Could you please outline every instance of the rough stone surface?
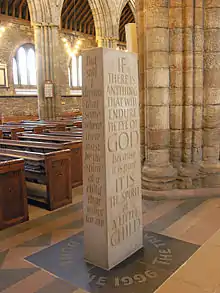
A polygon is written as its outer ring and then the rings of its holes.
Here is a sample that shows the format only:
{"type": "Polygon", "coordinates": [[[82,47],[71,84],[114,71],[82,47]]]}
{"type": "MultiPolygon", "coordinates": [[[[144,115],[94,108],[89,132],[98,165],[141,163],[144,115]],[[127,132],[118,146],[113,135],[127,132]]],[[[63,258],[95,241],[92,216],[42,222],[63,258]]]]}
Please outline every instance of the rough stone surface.
{"type": "Polygon", "coordinates": [[[176,1],[147,1],[136,0],[140,60],[140,84],[144,85],[140,95],[144,95],[141,101],[145,109],[141,123],[145,124],[145,147],[143,172],[143,190],[163,190],[176,188],[185,189],[203,187],[214,187],[219,186],[219,166],[220,124],[219,120],[220,114],[219,98],[220,84],[220,48],[219,37],[220,27],[219,23],[220,11],[218,1],[194,1],[190,0],[176,1]],[[156,17],[152,11],[157,11],[156,17]],[[174,173],[175,168],[178,174],[174,173]]]}
{"type": "MultiPolygon", "coordinates": [[[[25,97],[17,96],[4,97],[0,96],[0,112],[5,118],[10,117],[12,120],[12,117],[21,116],[19,117],[26,116],[38,116],[38,105],[37,96],[32,97],[30,96],[25,97]]],[[[76,97],[69,96],[65,97],[61,97],[61,111],[64,113],[70,113],[75,111],[76,110],[80,110],[81,112],[81,106],[82,98],[80,97],[76,97]]]]}

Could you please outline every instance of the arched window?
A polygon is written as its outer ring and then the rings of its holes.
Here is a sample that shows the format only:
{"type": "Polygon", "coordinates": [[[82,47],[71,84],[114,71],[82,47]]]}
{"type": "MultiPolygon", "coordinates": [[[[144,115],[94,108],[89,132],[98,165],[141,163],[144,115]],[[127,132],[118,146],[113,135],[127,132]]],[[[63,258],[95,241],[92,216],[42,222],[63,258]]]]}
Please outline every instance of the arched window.
{"type": "Polygon", "coordinates": [[[82,56],[80,55],[81,56],[72,55],[70,65],[68,69],[69,77],[69,81],[70,87],[77,87],[81,88],[82,86],[82,56]]]}
{"type": "Polygon", "coordinates": [[[18,49],[14,58],[13,59],[13,74],[14,84],[17,85],[26,85],[35,86],[36,84],[36,65],[35,54],[34,45],[30,44],[25,44],[18,49]]]}

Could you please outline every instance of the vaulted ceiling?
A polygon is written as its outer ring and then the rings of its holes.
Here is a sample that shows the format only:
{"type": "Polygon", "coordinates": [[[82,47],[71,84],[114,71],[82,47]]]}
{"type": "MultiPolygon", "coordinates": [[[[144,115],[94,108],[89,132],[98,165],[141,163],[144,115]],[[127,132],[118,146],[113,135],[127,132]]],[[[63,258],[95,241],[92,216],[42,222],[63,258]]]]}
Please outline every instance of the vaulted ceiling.
{"type": "Polygon", "coordinates": [[[1,0],[0,3],[0,13],[3,14],[14,17],[26,20],[30,20],[30,15],[27,2],[26,0],[1,0]]]}
{"type": "Polygon", "coordinates": [[[64,0],[64,2],[62,12],[62,26],[63,28],[82,32],[88,34],[95,35],[95,27],[92,12],[90,8],[89,4],[87,0],[64,0]]]}
{"type": "MultiPolygon", "coordinates": [[[[64,0],[61,19],[62,19],[62,28],[76,31],[92,35],[95,35],[95,27],[92,12],[89,5],[88,0],[64,0]]],[[[28,7],[27,0],[0,0],[0,13],[3,14],[14,17],[26,20],[30,20],[30,16],[28,7]]]]}
{"type": "MultiPolygon", "coordinates": [[[[92,12],[89,5],[88,0],[64,0],[61,19],[62,28],[67,30],[76,31],[95,36],[95,27],[92,12]]],[[[30,22],[30,15],[28,7],[27,0],[0,0],[0,14],[2,14],[13,17],[25,20],[30,22]]],[[[124,8],[121,16],[119,33],[121,42],[126,42],[125,31],[125,25],[128,23],[135,22],[135,19],[131,9],[128,3],[124,8]]]]}
{"type": "Polygon", "coordinates": [[[126,42],[126,36],[125,29],[125,25],[129,23],[135,23],[135,18],[131,9],[130,6],[129,1],[126,6],[124,8],[122,12],[120,20],[119,33],[120,41],[122,42],[126,42]]]}

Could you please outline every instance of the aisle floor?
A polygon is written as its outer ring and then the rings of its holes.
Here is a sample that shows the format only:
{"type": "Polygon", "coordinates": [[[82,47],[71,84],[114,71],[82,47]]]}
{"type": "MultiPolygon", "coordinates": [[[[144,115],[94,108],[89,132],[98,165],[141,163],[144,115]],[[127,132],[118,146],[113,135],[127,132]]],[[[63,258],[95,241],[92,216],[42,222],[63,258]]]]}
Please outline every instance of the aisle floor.
{"type": "MultiPolygon", "coordinates": [[[[7,293],[18,293],[22,292],[33,293],[80,293],[84,292],[99,293],[153,293],[158,288],[182,266],[211,237],[220,229],[220,199],[197,199],[169,201],[143,201],[144,239],[144,248],[110,272],[107,272],[90,265],[86,265],[83,259],[83,229],[82,206],[82,188],[80,187],[74,190],[73,204],[53,212],[29,206],[30,216],[30,221],[0,232],[0,292],[7,293]]],[[[199,267],[203,261],[197,257],[199,267]]],[[[172,290],[168,293],[176,292],[172,290]]]]}

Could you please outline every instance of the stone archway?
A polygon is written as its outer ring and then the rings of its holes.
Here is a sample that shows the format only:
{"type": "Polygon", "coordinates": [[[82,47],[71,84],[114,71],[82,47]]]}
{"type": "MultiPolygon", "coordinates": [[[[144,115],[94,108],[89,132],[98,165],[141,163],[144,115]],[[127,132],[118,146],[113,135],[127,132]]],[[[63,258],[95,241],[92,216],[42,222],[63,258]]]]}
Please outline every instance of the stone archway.
{"type": "Polygon", "coordinates": [[[48,23],[49,24],[60,25],[60,20],[61,12],[64,0],[55,0],[51,1],[43,0],[27,0],[28,5],[29,7],[31,20],[32,24],[40,22],[48,23]]]}
{"type": "Polygon", "coordinates": [[[120,4],[119,2],[119,7],[118,11],[119,17],[119,19],[123,10],[127,3],[129,5],[130,9],[131,9],[135,19],[136,21],[136,11],[135,4],[135,0],[121,0],[120,4]]]}
{"type": "Polygon", "coordinates": [[[116,8],[114,2],[111,0],[88,0],[90,6],[92,11],[95,24],[96,32],[96,37],[98,44],[98,46],[111,47],[115,47],[114,42],[118,39],[117,24],[113,22],[115,18],[116,8]]]}
{"type": "Polygon", "coordinates": [[[121,13],[119,21],[119,38],[120,42],[125,43],[126,43],[126,33],[125,28],[126,24],[131,23],[135,23],[135,16],[131,8],[130,1],[128,1],[124,7],[121,13]]]}

